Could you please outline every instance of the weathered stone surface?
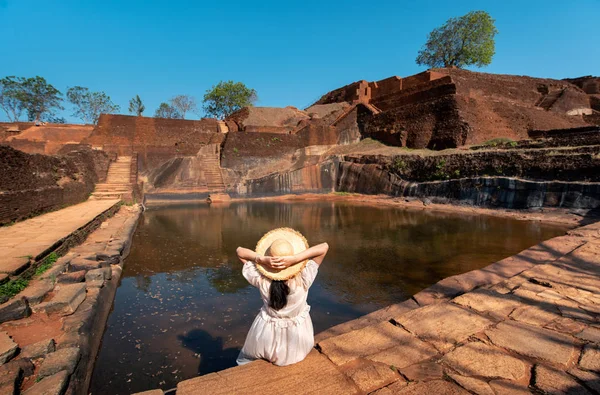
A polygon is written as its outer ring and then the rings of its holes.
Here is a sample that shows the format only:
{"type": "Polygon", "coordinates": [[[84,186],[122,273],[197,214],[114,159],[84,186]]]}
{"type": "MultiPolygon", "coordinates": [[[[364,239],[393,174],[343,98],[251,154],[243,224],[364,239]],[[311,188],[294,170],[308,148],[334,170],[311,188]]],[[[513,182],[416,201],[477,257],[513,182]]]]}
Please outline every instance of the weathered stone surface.
{"type": "Polygon", "coordinates": [[[79,257],[74,259],[69,263],[70,271],[72,272],[84,270],[86,271],[95,269],[99,268],[103,266],[104,262],[96,261],[88,259],[80,258],[79,257]]]}
{"type": "Polygon", "coordinates": [[[54,287],[53,281],[49,280],[45,280],[35,281],[30,284],[18,295],[25,298],[30,305],[35,305],[40,303],[43,299],[54,287]]]}
{"type": "Polygon", "coordinates": [[[26,377],[33,375],[35,368],[34,364],[28,359],[26,358],[18,358],[20,359],[15,359],[2,366],[19,366],[21,369],[25,378],[26,377]]]}
{"type": "Polygon", "coordinates": [[[0,323],[2,323],[13,320],[16,320],[30,316],[31,311],[25,298],[24,298],[18,296],[0,305],[0,323]]]}
{"type": "Polygon", "coordinates": [[[565,366],[576,351],[574,346],[573,339],[569,336],[541,328],[522,323],[510,321],[498,323],[496,328],[485,331],[485,333],[496,346],[512,350],[523,355],[548,361],[565,366]]]}
{"type": "Polygon", "coordinates": [[[62,274],[57,277],[57,283],[62,284],[79,283],[85,281],[86,270],[81,270],[79,271],[67,273],[62,274]]]}
{"type": "Polygon", "coordinates": [[[403,375],[410,381],[418,381],[422,382],[442,379],[444,375],[444,367],[438,363],[432,362],[426,362],[409,366],[400,370],[403,375]]]}
{"type": "Polygon", "coordinates": [[[486,328],[494,324],[493,320],[481,316],[465,308],[453,304],[446,303],[429,306],[411,311],[397,318],[396,321],[420,338],[434,345],[438,350],[443,351],[447,350],[457,343],[465,339],[469,336],[486,328]]]}
{"type": "Polygon", "coordinates": [[[97,304],[99,295],[99,289],[89,289],[85,300],[81,304],[75,313],[64,318],[62,325],[62,330],[66,332],[76,332],[85,333],[90,331],[95,315],[95,308],[97,304]]]}
{"type": "Polygon", "coordinates": [[[512,311],[520,305],[519,299],[513,295],[509,294],[502,294],[493,290],[481,288],[455,298],[452,302],[481,312],[487,312],[492,311],[500,315],[505,316],[509,315],[512,311]]]}
{"type": "Polygon", "coordinates": [[[47,354],[55,351],[55,344],[54,339],[47,339],[24,347],[23,347],[21,351],[20,355],[25,358],[37,358],[45,356],[47,354]]]}
{"type": "Polygon", "coordinates": [[[496,395],[492,389],[487,382],[474,378],[470,377],[466,377],[455,374],[449,374],[449,377],[453,380],[459,385],[469,391],[478,395],[496,395]]]}
{"type": "Polygon", "coordinates": [[[14,388],[19,386],[21,381],[23,378],[23,371],[20,365],[14,363],[14,361],[0,366],[0,387],[9,384],[14,388]]]}
{"type": "Polygon", "coordinates": [[[580,332],[575,336],[583,340],[591,342],[600,344],[600,328],[589,327],[580,332]]]}
{"type": "Polygon", "coordinates": [[[16,353],[18,349],[18,345],[14,342],[7,332],[0,332],[0,365],[4,364],[10,360],[16,353]]]}
{"type": "Polygon", "coordinates": [[[430,345],[418,339],[418,338],[404,330],[395,332],[394,346],[374,354],[367,356],[369,360],[380,362],[399,369],[429,359],[438,354],[437,350],[430,345]]]}
{"type": "Polygon", "coordinates": [[[558,308],[548,305],[535,305],[533,306],[525,306],[515,309],[509,316],[515,320],[520,321],[531,325],[544,326],[561,317],[558,308]]]}
{"type": "Polygon", "coordinates": [[[527,384],[506,380],[494,380],[489,382],[489,385],[496,394],[501,395],[531,395],[531,391],[529,391],[527,384]]]}
{"type": "Polygon", "coordinates": [[[222,394],[243,393],[277,394],[301,392],[308,393],[339,394],[353,394],[361,392],[349,378],[339,371],[337,367],[317,351],[313,349],[306,359],[296,364],[280,367],[271,364],[265,361],[258,361],[238,367],[180,382],[177,386],[177,395],[192,395],[208,393],[218,395],[222,394]]]}
{"type": "Polygon", "coordinates": [[[470,393],[455,384],[447,381],[439,380],[431,381],[409,385],[405,387],[396,388],[390,389],[397,384],[395,383],[386,388],[389,392],[381,390],[374,393],[376,394],[381,395],[393,394],[412,395],[434,394],[455,395],[466,395],[470,393]]]}
{"type": "Polygon", "coordinates": [[[480,342],[472,342],[457,348],[444,356],[443,361],[463,376],[480,376],[490,378],[519,380],[527,374],[527,365],[522,361],[505,353],[499,349],[480,342]]]}
{"type": "Polygon", "coordinates": [[[80,349],[77,347],[72,347],[61,349],[47,355],[39,368],[38,377],[44,377],[53,375],[61,371],[66,371],[69,375],[73,372],[80,358],[80,349]]]}
{"type": "Polygon", "coordinates": [[[403,381],[397,381],[393,383],[376,391],[371,393],[372,394],[383,395],[391,395],[399,393],[401,390],[407,387],[407,382],[403,381]]]}
{"type": "Polygon", "coordinates": [[[342,369],[347,376],[351,378],[354,383],[363,391],[366,393],[370,392],[399,380],[405,381],[387,365],[380,363],[375,363],[364,359],[360,359],[351,362],[343,366],[342,369]]]}
{"type": "Polygon", "coordinates": [[[600,372],[600,346],[586,345],[583,350],[583,352],[579,364],[583,369],[589,370],[597,372],[600,372]]]}
{"type": "Polygon", "coordinates": [[[550,368],[543,365],[535,365],[534,383],[535,387],[549,394],[575,394],[588,395],[590,393],[572,377],[563,371],[550,368]]]}
{"type": "MultiPolygon", "coordinates": [[[[388,322],[384,322],[380,324],[371,326],[344,334],[339,336],[327,339],[319,343],[322,353],[326,355],[331,361],[338,365],[342,365],[354,359],[376,354],[381,351],[388,349],[400,344],[408,344],[413,340],[419,342],[417,338],[409,334],[407,331],[388,322]]],[[[386,362],[378,360],[380,362],[386,362]]]]}
{"type": "Polygon", "coordinates": [[[5,283],[9,281],[10,278],[8,274],[4,273],[0,273],[0,285],[5,283]]]}
{"type": "Polygon", "coordinates": [[[121,259],[120,253],[119,251],[115,249],[97,253],[96,256],[97,260],[106,262],[110,264],[119,264],[121,259]]]}
{"type": "Polygon", "coordinates": [[[55,295],[50,301],[41,303],[34,307],[34,311],[38,311],[48,313],[59,312],[62,314],[72,314],[86,297],[86,285],[82,283],[72,284],[57,286],[55,290],[55,295]]]}
{"type": "Polygon", "coordinates": [[[65,371],[61,371],[43,379],[32,386],[31,388],[24,392],[24,395],[61,395],[65,393],[69,378],[69,372],[65,371]]]}
{"type": "Polygon", "coordinates": [[[570,374],[575,377],[581,382],[590,390],[596,393],[600,393],[600,374],[595,373],[582,370],[575,368],[568,370],[570,374]]]}
{"type": "Polygon", "coordinates": [[[572,319],[568,318],[560,318],[545,326],[545,328],[556,331],[565,333],[574,334],[581,332],[585,327],[585,325],[572,319]]]}

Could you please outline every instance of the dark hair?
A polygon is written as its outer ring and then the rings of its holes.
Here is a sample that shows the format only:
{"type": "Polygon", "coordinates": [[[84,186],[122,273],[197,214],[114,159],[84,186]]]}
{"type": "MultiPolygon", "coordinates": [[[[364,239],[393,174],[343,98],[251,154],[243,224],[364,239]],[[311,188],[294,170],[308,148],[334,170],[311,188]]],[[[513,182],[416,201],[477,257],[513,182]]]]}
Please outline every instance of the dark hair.
{"type": "Polygon", "coordinates": [[[287,281],[272,280],[269,291],[270,296],[269,301],[269,306],[275,310],[279,310],[286,306],[287,302],[287,297],[290,291],[289,287],[286,282],[287,281]]]}

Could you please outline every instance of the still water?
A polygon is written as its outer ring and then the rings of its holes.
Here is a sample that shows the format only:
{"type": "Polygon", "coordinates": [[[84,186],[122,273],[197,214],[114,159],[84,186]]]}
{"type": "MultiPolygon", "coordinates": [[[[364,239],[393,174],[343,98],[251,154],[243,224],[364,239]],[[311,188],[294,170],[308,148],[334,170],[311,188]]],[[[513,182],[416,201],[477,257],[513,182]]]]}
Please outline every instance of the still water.
{"type": "Polygon", "coordinates": [[[316,333],[390,304],[402,301],[426,287],[446,277],[482,267],[527,248],[541,241],[564,233],[565,228],[536,223],[484,216],[413,211],[390,207],[368,206],[344,202],[270,202],[255,201],[233,203],[227,206],[191,205],[150,209],[142,215],[124,271],[96,364],[90,391],[94,394],[126,394],[155,388],[172,389],[179,381],[233,366],[246,334],[261,305],[258,291],[247,284],[241,273],[241,265],[234,254],[237,246],[252,248],[263,234],[275,227],[290,226],[303,233],[311,245],[325,241],[330,245],[329,253],[309,293],[308,300],[316,333]]]}

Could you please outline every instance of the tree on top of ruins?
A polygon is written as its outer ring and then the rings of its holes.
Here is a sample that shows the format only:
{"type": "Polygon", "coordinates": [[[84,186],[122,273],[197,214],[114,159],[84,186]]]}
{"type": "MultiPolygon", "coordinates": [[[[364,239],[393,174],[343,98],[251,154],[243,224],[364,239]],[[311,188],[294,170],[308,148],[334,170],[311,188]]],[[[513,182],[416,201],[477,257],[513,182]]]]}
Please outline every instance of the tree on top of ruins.
{"type": "Polygon", "coordinates": [[[183,119],[183,116],[179,113],[177,109],[167,103],[163,102],[159,105],[158,109],[155,112],[154,117],[158,118],[177,119],[183,119]]]}
{"type": "Polygon", "coordinates": [[[137,95],[129,101],[129,112],[138,116],[141,116],[144,111],[145,111],[145,107],[139,95],[137,95]]]}
{"type": "Polygon", "coordinates": [[[197,111],[197,105],[196,100],[193,96],[187,95],[177,95],[170,100],[170,107],[174,108],[180,115],[180,119],[185,119],[186,113],[189,112],[193,112],[197,111]]]}
{"type": "Polygon", "coordinates": [[[244,84],[240,82],[228,81],[221,81],[206,92],[203,99],[203,108],[206,114],[220,119],[224,119],[235,111],[247,106],[252,106],[254,102],[258,99],[256,91],[248,87],[244,84]]]}
{"type": "Polygon", "coordinates": [[[20,83],[16,79],[16,77],[11,76],[0,79],[0,105],[6,114],[10,122],[18,122],[21,115],[24,110],[24,103],[19,98],[19,94],[21,87],[20,83]]]}
{"type": "Polygon", "coordinates": [[[471,65],[482,67],[490,64],[495,52],[495,44],[494,37],[498,32],[490,15],[484,11],[473,11],[459,18],[451,18],[442,26],[433,30],[429,35],[427,41],[420,51],[416,59],[417,64],[432,67],[463,67],[471,65]]]}
{"type": "Polygon", "coordinates": [[[100,114],[104,113],[108,114],[118,112],[121,108],[112,102],[110,97],[103,92],[91,92],[87,87],[76,86],[68,89],[66,94],[68,101],[72,103],[75,107],[73,116],[80,118],[86,123],[91,124],[96,124],[99,118],[100,114]]]}
{"type": "Polygon", "coordinates": [[[31,78],[17,77],[12,76],[3,78],[0,82],[1,87],[0,94],[0,106],[4,109],[8,116],[13,121],[17,121],[23,111],[26,111],[29,121],[44,121],[48,120],[54,116],[57,109],[63,110],[61,104],[62,98],[62,94],[42,77],[37,76],[31,78]]]}

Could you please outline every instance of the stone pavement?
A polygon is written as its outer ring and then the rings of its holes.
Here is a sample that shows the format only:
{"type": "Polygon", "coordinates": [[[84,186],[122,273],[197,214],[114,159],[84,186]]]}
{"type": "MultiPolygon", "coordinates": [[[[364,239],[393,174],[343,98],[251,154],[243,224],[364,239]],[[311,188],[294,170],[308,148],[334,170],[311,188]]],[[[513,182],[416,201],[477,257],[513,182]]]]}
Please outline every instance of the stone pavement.
{"type": "Polygon", "coordinates": [[[30,260],[38,257],[54,245],[91,221],[96,217],[115,205],[119,200],[104,200],[100,201],[88,200],[88,201],[53,212],[48,213],[5,227],[0,227],[0,277],[19,273],[29,266],[30,260]]]}
{"type": "Polygon", "coordinates": [[[253,393],[272,394],[284,392],[342,394],[362,393],[391,394],[493,394],[566,393],[581,394],[600,393],[600,222],[571,231],[568,235],[550,240],[482,269],[446,279],[414,296],[411,300],[386,308],[317,336],[318,345],[305,360],[295,365],[281,368],[261,361],[184,381],[177,386],[177,395],[205,393],[253,393]]]}

